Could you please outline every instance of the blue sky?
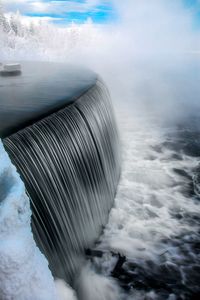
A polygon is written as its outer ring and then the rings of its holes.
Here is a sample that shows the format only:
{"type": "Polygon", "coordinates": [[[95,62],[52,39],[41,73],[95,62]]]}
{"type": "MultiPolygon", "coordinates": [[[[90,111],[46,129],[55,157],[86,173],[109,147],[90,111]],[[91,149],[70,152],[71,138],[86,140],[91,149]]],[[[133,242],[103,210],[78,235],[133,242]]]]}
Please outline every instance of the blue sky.
{"type": "Polygon", "coordinates": [[[200,0],[183,0],[183,2],[186,8],[187,9],[193,14],[194,24],[194,26],[199,28],[200,26],[200,0]]]}
{"type": "MultiPolygon", "coordinates": [[[[96,23],[107,23],[115,21],[119,18],[113,4],[112,0],[3,0],[4,5],[7,12],[19,10],[22,15],[30,17],[45,18],[49,18],[52,22],[60,24],[64,24],[72,22],[81,23],[85,22],[89,17],[96,23]]],[[[194,21],[194,25],[200,27],[200,0],[182,0],[183,4],[188,12],[193,14],[194,21]]],[[[125,0],[117,0],[120,1],[127,1],[125,0]]],[[[172,0],[175,1],[180,1],[178,0],[172,0]]]]}
{"type": "Polygon", "coordinates": [[[52,20],[53,22],[63,24],[71,22],[81,23],[86,22],[88,18],[92,19],[94,23],[107,23],[116,20],[117,14],[112,4],[112,0],[4,0],[4,5],[7,12],[19,10],[21,14],[30,17],[37,17],[42,18],[46,17],[52,20]]]}

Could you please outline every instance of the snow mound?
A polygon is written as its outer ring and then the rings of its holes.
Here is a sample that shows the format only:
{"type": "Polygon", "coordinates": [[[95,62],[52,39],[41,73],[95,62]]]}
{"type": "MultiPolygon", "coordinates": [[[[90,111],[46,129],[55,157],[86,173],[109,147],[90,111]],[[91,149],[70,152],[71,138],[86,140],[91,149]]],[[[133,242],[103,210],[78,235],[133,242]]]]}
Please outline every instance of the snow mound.
{"type": "Polygon", "coordinates": [[[54,280],[48,267],[48,262],[36,245],[32,235],[30,223],[31,213],[28,196],[25,193],[25,188],[15,168],[12,164],[5,150],[4,150],[2,142],[0,140],[0,241],[0,300],[54,300],[63,299],[71,300],[75,299],[70,288],[60,283],[55,285],[54,280]]]}

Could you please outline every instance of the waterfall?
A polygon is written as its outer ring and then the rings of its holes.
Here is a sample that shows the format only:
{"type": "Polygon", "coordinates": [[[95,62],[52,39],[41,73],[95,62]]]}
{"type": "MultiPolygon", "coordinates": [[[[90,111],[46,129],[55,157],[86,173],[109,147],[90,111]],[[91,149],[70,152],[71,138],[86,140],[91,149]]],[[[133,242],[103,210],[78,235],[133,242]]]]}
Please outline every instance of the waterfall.
{"type": "Polygon", "coordinates": [[[29,126],[24,128],[3,139],[3,143],[12,161],[17,168],[25,184],[27,192],[30,198],[33,215],[32,220],[32,227],[35,238],[40,249],[48,259],[51,270],[54,276],[72,282],[74,277],[80,266],[83,259],[84,250],[92,245],[102,231],[103,225],[107,222],[108,214],[112,206],[120,173],[120,163],[119,142],[109,92],[99,77],[94,85],[72,103],[29,126]]]}

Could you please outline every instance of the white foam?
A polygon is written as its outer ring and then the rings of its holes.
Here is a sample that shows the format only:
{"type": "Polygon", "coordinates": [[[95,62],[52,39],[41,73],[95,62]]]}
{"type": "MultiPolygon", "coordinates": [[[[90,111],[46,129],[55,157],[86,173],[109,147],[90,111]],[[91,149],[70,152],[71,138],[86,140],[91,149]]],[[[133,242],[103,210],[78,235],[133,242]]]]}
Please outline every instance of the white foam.
{"type": "Polygon", "coordinates": [[[188,205],[188,198],[181,193],[178,188],[184,180],[172,172],[173,168],[177,168],[190,170],[198,164],[198,159],[184,156],[182,160],[175,161],[168,158],[172,151],[166,149],[160,153],[155,153],[152,147],[162,143],[165,139],[160,130],[159,124],[155,127],[148,118],[135,115],[129,117],[121,115],[121,121],[119,126],[122,132],[121,136],[123,140],[123,169],[117,195],[115,201],[115,206],[111,212],[109,222],[101,239],[102,247],[108,247],[116,251],[121,251],[131,257],[142,257],[150,255],[155,252],[162,251],[158,246],[160,240],[176,234],[180,234],[183,230],[192,230],[189,225],[182,225],[179,221],[171,216],[171,212],[175,209],[191,213],[200,212],[200,207],[195,201],[190,201],[190,205],[188,205]],[[147,159],[153,155],[156,156],[156,159],[147,159]],[[140,252],[141,247],[146,249],[140,252]]]}
{"type": "Polygon", "coordinates": [[[79,300],[120,300],[120,293],[119,288],[112,278],[108,278],[110,277],[105,277],[97,273],[91,268],[90,264],[87,264],[82,270],[78,279],[76,285],[78,297],[79,300]]]}
{"type": "Polygon", "coordinates": [[[55,281],[56,291],[57,289],[58,298],[61,300],[76,300],[77,298],[74,290],[64,281],[60,279],[56,279],[55,281]]]}

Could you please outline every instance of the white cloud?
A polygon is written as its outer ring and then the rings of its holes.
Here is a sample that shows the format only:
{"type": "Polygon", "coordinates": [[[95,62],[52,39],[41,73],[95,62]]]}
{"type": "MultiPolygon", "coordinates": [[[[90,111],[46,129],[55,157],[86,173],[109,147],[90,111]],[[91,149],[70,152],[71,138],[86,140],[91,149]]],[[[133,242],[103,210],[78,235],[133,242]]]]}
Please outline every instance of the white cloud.
{"type": "Polygon", "coordinates": [[[25,13],[49,13],[60,14],[68,12],[87,12],[91,10],[96,9],[96,6],[100,4],[105,4],[109,2],[109,0],[102,0],[104,1],[96,0],[85,0],[87,1],[81,3],[79,2],[74,2],[73,0],[69,1],[48,1],[48,2],[32,0],[3,0],[2,2],[4,6],[7,11],[14,11],[19,10],[22,14],[25,13]]]}
{"type": "MultiPolygon", "coordinates": [[[[49,17],[43,16],[45,17],[40,17],[36,16],[38,17],[25,16],[21,15],[20,18],[20,22],[23,24],[28,25],[32,23],[33,21],[35,25],[36,24],[39,24],[40,22],[47,23],[51,22],[52,21],[59,21],[63,19],[61,18],[57,18],[49,17]]],[[[11,12],[7,12],[9,13],[5,13],[5,17],[8,19],[10,19],[12,14],[11,12]]]]}

